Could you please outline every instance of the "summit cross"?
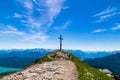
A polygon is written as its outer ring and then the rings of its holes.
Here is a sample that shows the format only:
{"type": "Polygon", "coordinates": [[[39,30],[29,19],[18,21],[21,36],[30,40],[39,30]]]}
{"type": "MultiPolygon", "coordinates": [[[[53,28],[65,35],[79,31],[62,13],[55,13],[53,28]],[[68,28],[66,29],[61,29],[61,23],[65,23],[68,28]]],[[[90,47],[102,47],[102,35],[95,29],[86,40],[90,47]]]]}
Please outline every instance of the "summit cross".
{"type": "Polygon", "coordinates": [[[57,39],[60,39],[60,52],[62,49],[62,41],[63,39],[61,34],[60,37],[57,39]]]}

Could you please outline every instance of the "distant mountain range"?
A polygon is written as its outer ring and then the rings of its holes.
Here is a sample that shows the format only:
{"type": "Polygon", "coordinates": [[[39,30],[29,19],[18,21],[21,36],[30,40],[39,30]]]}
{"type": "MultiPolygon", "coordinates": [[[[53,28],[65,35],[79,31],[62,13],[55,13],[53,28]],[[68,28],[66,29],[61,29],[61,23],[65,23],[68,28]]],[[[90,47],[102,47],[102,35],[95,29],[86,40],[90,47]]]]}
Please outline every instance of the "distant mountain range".
{"type": "Polygon", "coordinates": [[[71,53],[75,56],[82,60],[85,60],[97,58],[108,56],[116,53],[120,51],[110,51],[112,52],[100,51],[96,52],[90,51],[88,53],[88,51],[74,50],[65,50],[70,53],[71,53]]]}
{"type": "MultiPolygon", "coordinates": [[[[26,50],[20,49],[4,50],[0,50],[0,66],[3,67],[8,67],[17,68],[21,68],[25,67],[25,66],[30,64],[37,59],[42,57],[47,54],[48,54],[53,51],[55,50],[47,49],[40,49],[36,48],[38,49],[24,49],[26,50]]],[[[79,50],[64,50],[66,51],[73,54],[75,56],[82,60],[92,59],[97,58],[103,57],[114,54],[116,52],[104,52],[106,51],[102,52],[87,52],[79,50]]]]}
{"type": "Polygon", "coordinates": [[[106,57],[100,58],[90,60],[86,60],[84,61],[88,63],[88,64],[97,68],[106,68],[112,71],[113,72],[114,72],[120,75],[120,53],[116,53],[118,54],[114,54],[106,57]]]}
{"type": "Polygon", "coordinates": [[[12,50],[1,50],[0,53],[0,66],[3,67],[7,67],[18,68],[22,68],[30,64],[37,59],[42,57],[47,54],[48,54],[53,50],[47,49],[32,49],[20,50],[14,49],[12,50]]]}

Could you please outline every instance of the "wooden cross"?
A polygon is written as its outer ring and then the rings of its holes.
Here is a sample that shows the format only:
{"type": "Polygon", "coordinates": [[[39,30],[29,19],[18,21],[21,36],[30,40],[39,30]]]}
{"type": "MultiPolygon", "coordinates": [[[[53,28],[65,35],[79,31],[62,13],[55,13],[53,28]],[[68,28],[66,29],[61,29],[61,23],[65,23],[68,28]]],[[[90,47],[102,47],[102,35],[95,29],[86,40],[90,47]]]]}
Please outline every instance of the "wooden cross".
{"type": "Polygon", "coordinates": [[[61,34],[60,37],[57,39],[60,39],[60,52],[62,49],[62,41],[63,39],[61,34]]]}

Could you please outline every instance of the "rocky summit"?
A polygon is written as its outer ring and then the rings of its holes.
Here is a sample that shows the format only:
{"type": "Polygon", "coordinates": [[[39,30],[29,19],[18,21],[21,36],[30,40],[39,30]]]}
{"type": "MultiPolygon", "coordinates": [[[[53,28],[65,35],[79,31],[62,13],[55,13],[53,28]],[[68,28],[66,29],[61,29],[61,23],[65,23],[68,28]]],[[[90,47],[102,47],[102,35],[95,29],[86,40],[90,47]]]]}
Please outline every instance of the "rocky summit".
{"type": "Polygon", "coordinates": [[[11,75],[5,77],[0,80],[77,80],[77,73],[75,65],[71,62],[66,60],[58,60],[60,61],[47,62],[40,64],[35,65],[24,70],[20,72],[15,73],[11,75]]]}
{"type": "MultiPolygon", "coordinates": [[[[66,60],[70,58],[64,53],[59,51],[57,52],[56,53],[55,59],[57,60],[50,62],[45,62],[41,64],[36,64],[25,69],[25,70],[15,73],[12,74],[4,77],[1,79],[0,80],[77,80],[78,78],[78,74],[76,68],[76,67],[73,62],[69,61],[71,60],[66,60]]],[[[48,55],[49,58],[52,58],[51,55],[48,55]]]]}
{"type": "Polygon", "coordinates": [[[43,57],[43,58],[37,60],[33,63],[25,68],[24,70],[11,74],[5,76],[1,78],[0,79],[1,80],[114,80],[114,79],[109,77],[98,70],[90,66],[77,58],[71,54],[66,53],[68,52],[60,51],[56,51],[52,53],[43,57]]]}

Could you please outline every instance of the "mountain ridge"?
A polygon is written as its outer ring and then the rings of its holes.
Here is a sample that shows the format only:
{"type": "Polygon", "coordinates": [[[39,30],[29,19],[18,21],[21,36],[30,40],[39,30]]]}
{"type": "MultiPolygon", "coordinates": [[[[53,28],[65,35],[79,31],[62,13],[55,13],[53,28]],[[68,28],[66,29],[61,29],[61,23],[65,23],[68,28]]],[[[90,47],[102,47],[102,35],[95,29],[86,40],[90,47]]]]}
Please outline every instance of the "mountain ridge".
{"type": "MultiPolygon", "coordinates": [[[[69,80],[67,79],[71,80],[113,80],[113,79],[109,77],[95,69],[91,67],[85,63],[81,61],[77,58],[72,55],[73,54],[68,54],[68,53],[61,51],[63,52],[58,51],[54,52],[53,51],[52,55],[50,54],[51,55],[47,55],[42,58],[37,60],[29,66],[24,69],[23,71],[27,72],[25,73],[29,72],[31,72],[26,70],[32,67],[30,70],[34,69],[36,68],[33,68],[35,65],[44,64],[44,63],[48,62],[48,64],[50,63],[50,64],[52,63],[53,65],[57,64],[58,66],[61,62],[61,59],[63,63],[65,59],[65,62],[67,62],[71,64],[72,64],[73,62],[76,67],[76,69],[78,73],[74,72],[76,73],[72,72],[74,73],[69,73],[71,72],[71,71],[65,75],[62,75],[60,78],[60,79],[65,80],[69,80]],[[67,75],[71,76],[69,75],[72,74],[72,75],[74,74],[73,78],[74,76],[74,79],[73,79],[70,77],[66,78],[64,77],[66,76],[67,77],[67,75]],[[55,63],[55,64],[52,62],[56,61],[56,58],[58,62],[55,63]],[[75,78],[77,77],[77,79],[75,78]],[[76,75],[77,73],[77,76],[76,75]]],[[[34,70],[33,73],[35,74],[30,73],[33,75],[28,74],[24,75],[26,74],[22,73],[22,70],[20,74],[20,72],[9,75],[2,78],[1,80],[10,80],[12,78],[14,80],[16,78],[18,78],[18,80],[23,80],[21,76],[28,76],[32,78],[30,79],[38,80],[40,79],[41,80],[41,78],[37,76],[36,77],[37,73],[34,73],[34,70]]],[[[52,67],[51,68],[51,69],[47,71],[47,72],[52,71],[54,71],[54,69],[52,69],[56,66],[52,67]]],[[[67,66],[68,67],[64,67],[68,64],[64,63],[64,66],[62,66],[64,69],[69,67],[67,66]]],[[[49,77],[51,80],[56,80],[56,79],[53,79],[55,77],[52,77],[52,79],[50,77],[49,77]]],[[[46,75],[46,76],[45,80],[48,80],[48,76],[46,75]]],[[[71,70],[73,68],[75,67],[73,67],[68,69],[71,70]]],[[[60,71],[62,71],[62,68],[60,68],[60,71]]],[[[46,74],[46,73],[46,71],[44,72],[43,70],[44,74],[46,74]]],[[[43,66],[46,67],[45,65],[48,65],[46,64],[43,66]]],[[[50,65],[49,64],[48,68],[50,66],[52,65],[50,65]]],[[[26,77],[25,79],[27,79],[26,77]]],[[[58,80],[58,77],[57,79],[57,80],[58,80]]],[[[39,75],[40,77],[40,74],[39,75]]]]}
{"type": "MultiPolygon", "coordinates": [[[[1,67],[16,68],[23,68],[27,65],[28,65],[33,62],[37,59],[41,58],[46,55],[49,54],[49,53],[54,51],[55,50],[47,49],[43,49],[39,48],[41,49],[23,49],[25,50],[21,49],[17,49],[5,50],[0,50],[0,65],[1,67]],[[22,63],[24,64],[21,64],[22,63]]],[[[78,50],[64,50],[67,52],[71,53],[75,56],[82,60],[96,58],[107,56],[115,53],[113,52],[89,52],[89,53],[84,51],[78,50]]]]}
{"type": "Polygon", "coordinates": [[[110,70],[116,74],[119,74],[120,76],[120,53],[117,53],[115,54],[101,58],[98,58],[90,60],[86,60],[85,62],[92,66],[100,68],[106,68],[110,70]]]}

